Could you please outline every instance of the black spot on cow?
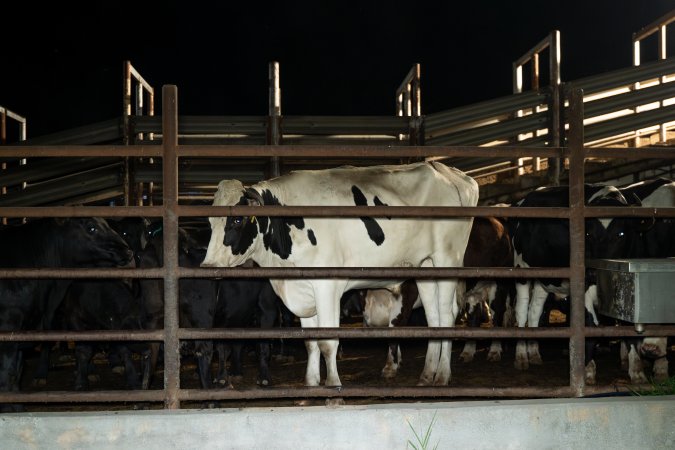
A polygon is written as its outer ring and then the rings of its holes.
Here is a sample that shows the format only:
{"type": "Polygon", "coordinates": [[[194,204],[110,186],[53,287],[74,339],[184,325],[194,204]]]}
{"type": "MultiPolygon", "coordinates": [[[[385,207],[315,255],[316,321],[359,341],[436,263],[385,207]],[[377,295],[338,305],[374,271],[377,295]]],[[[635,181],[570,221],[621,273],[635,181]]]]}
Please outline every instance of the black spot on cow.
{"type": "MultiPolygon", "coordinates": [[[[233,255],[240,255],[245,253],[252,245],[258,233],[258,229],[252,217],[247,217],[236,216],[232,217],[227,217],[225,225],[225,232],[223,245],[231,247],[233,255]]],[[[249,204],[243,195],[236,205],[246,205],[249,204]]]]}
{"type": "MultiPolygon", "coordinates": [[[[359,218],[362,220],[366,228],[368,234],[372,241],[376,243],[379,247],[384,241],[385,237],[382,229],[374,218],[366,217],[359,218]]],[[[355,205],[360,206],[367,206],[367,200],[364,194],[357,186],[353,185],[351,189],[353,194],[355,205]]],[[[376,196],[375,200],[376,204],[380,205],[380,201],[376,196]]]]}
{"type": "Polygon", "coordinates": [[[308,229],[307,234],[308,232],[308,237],[312,245],[316,246],[317,245],[317,241],[313,231],[314,230],[308,229]]]}
{"type": "MultiPolygon", "coordinates": [[[[301,231],[305,226],[303,217],[259,217],[260,231],[263,235],[263,242],[266,249],[270,250],[283,259],[288,259],[292,251],[292,240],[290,234],[291,226],[294,226],[301,231]]],[[[268,190],[264,190],[261,194],[265,206],[278,205],[283,206],[281,202],[268,190]]]]}

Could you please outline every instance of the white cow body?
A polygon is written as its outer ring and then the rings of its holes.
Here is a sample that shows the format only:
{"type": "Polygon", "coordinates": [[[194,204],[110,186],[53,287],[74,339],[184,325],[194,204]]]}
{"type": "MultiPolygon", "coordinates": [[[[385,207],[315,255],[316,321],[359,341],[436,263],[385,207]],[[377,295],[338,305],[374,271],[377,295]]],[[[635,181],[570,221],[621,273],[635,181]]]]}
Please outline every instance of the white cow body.
{"type": "MultiPolygon", "coordinates": [[[[323,218],[211,217],[212,236],[203,265],[234,267],[251,258],[262,267],[460,267],[467,243],[473,218],[442,220],[391,218],[323,218]]],[[[478,187],[475,181],[458,170],[433,162],[398,166],[346,167],[316,171],[298,171],[245,188],[238,180],[225,180],[220,183],[214,199],[214,205],[305,205],[476,206],[478,198],[478,187]]],[[[300,318],[302,327],[339,327],[340,296],[348,289],[393,286],[401,281],[364,279],[272,279],[272,285],[289,309],[300,318]]],[[[456,280],[427,280],[417,283],[429,326],[453,327],[457,309],[454,301],[456,280]]],[[[305,381],[310,387],[320,384],[319,349],[325,358],[327,370],[326,385],[341,386],[336,365],[337,339],[307,340],[308,362],[305,381]]],[[[420,384],[446,385],[450,379],[450,340],[432,340],[429,345],[420,384]]]]}

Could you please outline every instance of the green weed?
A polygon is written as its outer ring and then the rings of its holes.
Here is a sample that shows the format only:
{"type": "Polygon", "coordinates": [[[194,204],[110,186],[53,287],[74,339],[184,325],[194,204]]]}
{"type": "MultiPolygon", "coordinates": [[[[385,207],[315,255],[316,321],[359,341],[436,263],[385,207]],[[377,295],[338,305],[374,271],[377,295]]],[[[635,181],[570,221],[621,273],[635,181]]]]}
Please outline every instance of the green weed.
{"type": "Polygon", "coordinates": [[[652,381],[650,382],[651,386],[650,388],[640,390],[629,388],[632,394],[638,396],[654,396],[671,395],[675,395],[675,376],[669,378],[662,382],[656,383],[652,381]]]}
{"type": "MultiPolygon", "coordinates": [[[[411,440],[407,441],[408,446],[415,450],[428,450],[433,426],[436,420],[436,413],[435,411],[433,418],[423,435],[417,433],[417,432],[410,422],[408,420],[408,424],[412,431],[415,437],[416,443],[411,440]]],[[[433,450],[437,450],[439,443],[437,442],[433,449],[433,450]]]]}

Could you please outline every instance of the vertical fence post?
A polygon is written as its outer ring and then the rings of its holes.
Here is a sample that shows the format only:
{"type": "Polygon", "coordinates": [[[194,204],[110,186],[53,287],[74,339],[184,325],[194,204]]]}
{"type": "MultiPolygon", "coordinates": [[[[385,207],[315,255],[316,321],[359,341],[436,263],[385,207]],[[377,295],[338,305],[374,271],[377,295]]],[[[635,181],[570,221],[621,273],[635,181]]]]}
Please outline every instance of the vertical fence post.
{"type": "MultiPolygon", "coordinates": [[[[551,147],[562,147],[561,130],[562,105],[560,100],[561,96],[561,58],[560,35],[559,30],[554,30],[551,34],[549,53],[549,70],[551,93],[551,122],[550,126],[551,136],[551,147]]],[[[560,185],[560,174],[563,163],[562,158],[548,158],[548,177],[551,185],[556,186],[560,185]]]]}
{"type": "Polygon", "coordinates": [[[570,361],[570,386],[577,397],[582,397],[585,383],[585,244],[584,191],[584,141],[583,118],[583,90],[574,90],[569,93],[570,124],[568,144],[570,153],[569,186],[570,215],[569,219],[570,239],[570,280],[571,314],[570,322],[571,336],[569,345],[570,361]]]}
{"type": "MultiPolygon", "coordinates": [[[[271,62],[269,65],[269,92],[268,131],[267,140],[268,145],[280,145],[281,141],[281,100],[280,79],[279,62],[271,62]]],[[[280,176],[280,158],[277,156],[271,156],[271,162],[270,173],[271,177],[275,177],[280,176]]]]}
{"type": "Polygon", "coordinates": [[[178,315],[178,220],[176,212],[178,201],[178,174],[177,147],[178,143],[177,88],[174,84],[163,86],[162,121],[163,151],[163,180],[162,184],[163,200],[163,238],[164,254],[163,258],[164,274],[164,367],[165,409],[180,409],[180,402],[178,398],[178,391],[180,387],[180,366],[179,343],[177,335],[179,326],[178,315]]]}
{"type": "MultiPolygon", "coordinates": [[[[131,141],[130,125],[132,88],[131,83],[131,66],[130,61],[125,61],[123,67],[123,145],[130,145],[131,141]]],[[[131,202],[131,192],[130,157],[124,157],[124,178],[123,182],[124,196],[124,206],[130,206],[131,202]]]]}

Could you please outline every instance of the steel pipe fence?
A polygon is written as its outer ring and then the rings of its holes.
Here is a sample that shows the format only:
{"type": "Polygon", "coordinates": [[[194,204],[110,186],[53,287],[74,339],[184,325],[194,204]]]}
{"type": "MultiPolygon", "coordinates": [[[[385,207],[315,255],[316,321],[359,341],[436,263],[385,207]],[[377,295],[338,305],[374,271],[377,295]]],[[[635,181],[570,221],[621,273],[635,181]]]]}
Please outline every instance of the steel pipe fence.
{"type": "MultiPolygon", "coordinates": [[[[584,384],[584,344],[587,336],[637,336],[636,331],[630,327],[588,328],[584,327],[584,221],[586,217],[675,217],[675,208],[586,208],[583,201],[584,159],[597,153],[610,157],[624,157],[631,149],[585,149],[583,130],[583,94],[579,91],[570,92],[570,129],[567,148],[520,148],[516,146],[495,149],[480,147],[424,147],[396,148],[339,146],[335,147],[239,146],[228,147],[182,146],[178,144],[177,88],[167,85],[163,89],[162,146],[40,147],[6,147],[7,154],[14,156],[95,156],[121,155],[162,157],[163,206],[125,207],[68,206],[50,207],[0,207],[0,216],[12,217],[77,216],[121,217],[126,216],[161,217],[164,222],[164,266],[156,269],[0,269],[0,278],[115,278],[164,278],[165,321],[163,330],[95,332],[47,332],[25,331],[0,333],[0,342],[60,339],[87,340],[162,340],[165,348],[164,388],[160,391],[132,392],[105,391],[86,393],[45,392],[39,393],[0,393],[0,402],[65,402],[162,401],[167,409],[180,408],[180,401],[198,399],[234,399],[312,397],[482,397],[540,397],[581,396],[593,392],[616,391],[614,386],[589,387],[584,384]],[[446,218],[474,216],[527,217],[551,217],[569,220],[571,249],[570,268],[340,268],[322,267],[300,268],[183,268],[178,266],[178,218],[187,216],[247,215],[254,211],[256,215],[283,216],[381,216],[446,218]],[[278,156],[299,157],[293,151],[312,157],[338,154],[351,157],[412,155],[421,157],[439,154],[457,156],[468,154],[488,157],[495,154],[566,156],[570,159],[570,205],[566,208],[516,208],[336,207],[220,207],[179,205],[177,193],[179,158],[183,156],[278,156]],[[291,330],[232,329],[228,330],[180,329],[178,322],[178,280],[182,278],[241,277],[367,278],[518,277],[570,278],[572,304],[570,327],[558,329],[509,329],[495,330],[455,328],[345,329],[311,328],[291,330]],[[329,388],[273,388],[245,391],[208,391],[181,389],[179,381],[179,345],[181,340],[212,338],[240,339],[283,337],[300,339],[313,338],[391,338],[482,338],[493,337],[569,339],[570,355],[570,385],[550,388],[518,388],[406,387],[392,388],[351,387],[329,388]]],[[[642,336],[675,336],[673,326],[647,326],[642,336]]],[[[675,158],[675,152],[657,149],[661,158],[675,158]]],[[[630,154],[633,159],[645,158],[641,148],[639,154],[630,154]]]]}

